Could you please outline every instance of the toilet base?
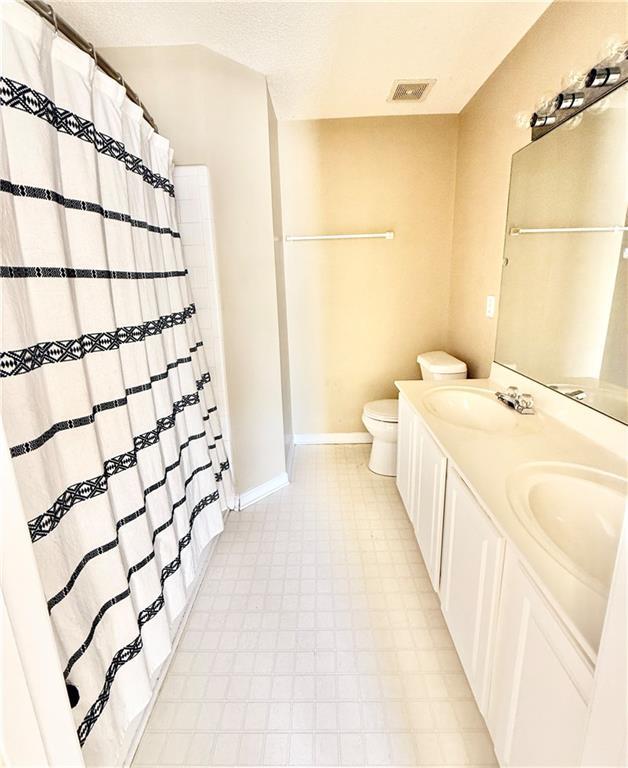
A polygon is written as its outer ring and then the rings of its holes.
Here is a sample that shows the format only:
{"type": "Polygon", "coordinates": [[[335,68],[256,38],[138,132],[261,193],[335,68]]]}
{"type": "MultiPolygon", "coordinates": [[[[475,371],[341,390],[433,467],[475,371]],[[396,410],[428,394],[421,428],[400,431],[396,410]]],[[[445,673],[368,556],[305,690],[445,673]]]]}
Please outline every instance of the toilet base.
{"type": "Polygon", "coordinates": [[[368,466],[371,471],[377,474],[385,476],[396,476],[397,472],[397,443],[381,440],[374,437],[368,466]]]}

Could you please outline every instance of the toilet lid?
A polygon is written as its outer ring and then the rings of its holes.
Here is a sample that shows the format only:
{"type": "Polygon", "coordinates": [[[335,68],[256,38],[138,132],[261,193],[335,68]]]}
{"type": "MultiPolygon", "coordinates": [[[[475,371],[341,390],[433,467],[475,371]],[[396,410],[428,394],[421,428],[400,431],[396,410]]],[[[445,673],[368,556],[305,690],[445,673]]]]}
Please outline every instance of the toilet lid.
{"type": "Polygon", "coordinates": [[[384,399],[367,403],[364,407],[364,414],[373,419],[386,422],[398,422],[398,399],[384,399]]]}

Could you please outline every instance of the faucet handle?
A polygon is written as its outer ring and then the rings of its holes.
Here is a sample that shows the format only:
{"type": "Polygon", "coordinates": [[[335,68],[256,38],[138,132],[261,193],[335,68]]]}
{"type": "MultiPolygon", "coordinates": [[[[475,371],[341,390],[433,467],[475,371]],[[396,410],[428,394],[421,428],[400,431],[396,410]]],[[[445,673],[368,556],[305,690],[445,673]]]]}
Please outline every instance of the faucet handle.
{"type": "Polygon", "coordinates": [[[534,404],[534,399],[532,394],[528,393],[522,393],[518,396],[518,400],[523,407],[529,409],[533,408],[534,404]]]}
{"type": "Polygon", "coordinates": [[[518,387],[516,386],[511,386],[507,387],[507,394],[514,396],[518,394],[518,387]]]}

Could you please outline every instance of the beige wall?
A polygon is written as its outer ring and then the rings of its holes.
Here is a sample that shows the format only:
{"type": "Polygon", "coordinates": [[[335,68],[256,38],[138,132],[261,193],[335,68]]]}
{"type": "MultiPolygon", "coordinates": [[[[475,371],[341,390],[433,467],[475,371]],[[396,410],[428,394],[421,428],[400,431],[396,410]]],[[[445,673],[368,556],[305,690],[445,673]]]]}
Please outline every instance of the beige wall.
{"type": "Polygon", "coordinates": [[[290,457],[294,442],[292,419],[289,352],[287,318],[283,221],[281,202],[281,189],[278,124],[271,99],[268,93],[269,138],[270,142],[270,162],[272,189],[272,198],[275,266],[280,354],[284,440],[286,464],[290,464],[290,457]]]}
{"type": "Polygon", "coordinates": [[[284,229],[287,234],[312,234],[395,230],[394,241],[378,240],[289,243],[285,250],[289,343],[294,433],[352,432],[365,430],[360,419],[363,404],[370,400],[395,396],[394,379],[418,378],[417,353],[444,346],[447,334],[450,260],[456,158],[457,116],[410,116],[292,122],[280,123],[280,148],[284,229]]]}
{"type": "Polygon", "coordinates": [[[468,362],[470,377],[487,376],[493,357],[497,319],[486,319],[484,312],[486,295],[499,293],[502,255],[507,207],[511,155],[530,141],[530,131],[516,127],[514,115],[523,110],[532,111],[538,98],[548,91],[554,93],[560,90],[562,78],[571,70],[584,68],[596,63],[602,42],[614,35],[626,36],[627,3],[580,2],[555,2],[504,61],[460,114],[453,253],[452,262],[448,351],[468,362]]]}
{"type": "MultiPolygon", "coordinates": [[[[286,123],[280,125],[283,231],[294,234],[395,229],[396,240],[289,244],[283,254],[274,241],[270,175],[279,176],[268,150],[274,129],[263,76],[198,46],[110,49],[102,52],[135,87],[174,146],[178,163],[206,163],[211,173],[224,319],[227,374],[232,412],[233,449],[238,491],[246,491],[284,471],[284,436],[290,433],[288,401],[282,402],[280,337],[283,341],[284,361],[290,355],[293,431],[297,433],[363,431],[360,415],[364,401],[395,395],[393,379],[417,377],[416,353],[442,347],[468,362],[471,376],[486,375],[493,357],[496,322],[484,316],[485,296],[499,292],[511,155],[529,141],[529,131],[515,126],[515,113],[532,109],[541,93],[557,90],[566,71],[594,63],[603,40],[626,29],[625,3],[555,2],[458,116],[364,118],[286,123]],[[276,269],[285,259],[287,326],[281,326],[282,285],[276,269]]],[[[275,205],[275,234],[281,238],[281,225],[275,205]]]]}
{"type": "Polygon", "coordinates": [[[208,165],[213,202],[225,341],[226,369],[232,433],[232,447],[237,489],[241,493],[272,479],[285,470],[273,232],[266,81],[263,76],[199,46],[104,49],[103,54],[140,94],[164,134],[175,148],[175,163],[208,165]]]}

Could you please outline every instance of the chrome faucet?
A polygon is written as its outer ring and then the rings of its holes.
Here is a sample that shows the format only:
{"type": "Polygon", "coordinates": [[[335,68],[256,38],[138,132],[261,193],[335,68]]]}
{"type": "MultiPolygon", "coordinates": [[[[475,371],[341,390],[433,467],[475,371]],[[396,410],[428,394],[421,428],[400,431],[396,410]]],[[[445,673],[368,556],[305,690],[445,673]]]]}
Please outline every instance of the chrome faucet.
{"type": "Polygon", "coordinates": [[[495,392],[496,396],[499,401],[515,410],[521,414],[534,414],[534,400],[532,395],[528,393],[519,393],[517,386],[509,386],[505,392],[495,392]]]}
{"type": "Polygon", "coordinates": [[[577,400],[582,401],[586,399],[587,394],[584,390],[577,388],[572,390],[570,387],[562,385],[550,385],[550,388],[560,393],[577,400]]]}

